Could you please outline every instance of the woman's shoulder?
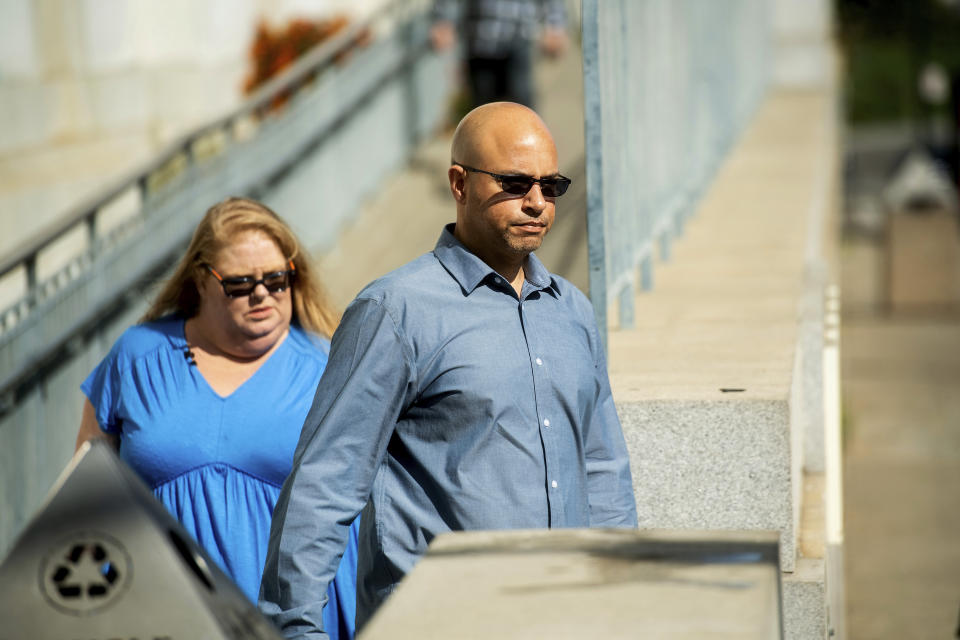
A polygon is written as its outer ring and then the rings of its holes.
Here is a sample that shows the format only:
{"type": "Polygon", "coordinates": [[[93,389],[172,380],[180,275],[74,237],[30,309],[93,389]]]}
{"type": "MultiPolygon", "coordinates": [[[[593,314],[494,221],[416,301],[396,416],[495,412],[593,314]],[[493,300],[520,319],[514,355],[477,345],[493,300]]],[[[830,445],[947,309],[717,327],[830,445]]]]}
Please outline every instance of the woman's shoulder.
{"type": "Polygon", "coordinates": [[[136,324],[126,329],[116,342],[112,350],[115,356],[131,360],[138,358],[162,348],[175,348],[176,344],[183,340],[183,318],[171,315],[157,320],[136,324]]]}
{"type": "Polygon", "coordinates": [[[297,325],[291,323],[287,339],[294,352],[304,357],[318,359],[326,362],[330,346],[330,340],[318,334],[308,331],[297,325]]]}

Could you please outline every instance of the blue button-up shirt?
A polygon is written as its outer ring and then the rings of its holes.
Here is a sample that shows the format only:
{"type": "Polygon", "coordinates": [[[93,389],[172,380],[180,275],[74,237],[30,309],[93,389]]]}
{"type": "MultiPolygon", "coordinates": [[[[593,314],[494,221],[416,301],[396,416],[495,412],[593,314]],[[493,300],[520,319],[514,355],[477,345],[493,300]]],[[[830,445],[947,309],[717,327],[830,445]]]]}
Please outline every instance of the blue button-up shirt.
{"type": "Polygon", "coordinates": [[[433,251],[372,283],[350,304],[333,339],[328,363],[300,437],[292,469],[276,506],[261,591],[261,608],[290,637],[321,637],[318,632],[327,583],[333,577],[354,515],[364,508],[360,533],[357,622],[360,627],[439,533],[454,530],[565,527],[636,527],[637,519],[627,452],[610,390],[604,355],[589,300],[565,279],[550,274],[534,255],[528,256],[521,294],[456,239],[449,224],[433,251]]]}

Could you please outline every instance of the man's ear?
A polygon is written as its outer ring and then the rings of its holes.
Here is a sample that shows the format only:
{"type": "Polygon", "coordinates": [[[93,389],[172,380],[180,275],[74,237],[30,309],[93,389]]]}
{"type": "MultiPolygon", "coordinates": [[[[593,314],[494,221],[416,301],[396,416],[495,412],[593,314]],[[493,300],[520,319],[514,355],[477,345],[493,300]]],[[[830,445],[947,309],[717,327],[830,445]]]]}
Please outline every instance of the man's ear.
{"type": "Polygon", "coordinates": [[[466,171],[456,165],[452,165],[448,170],[448,176],[451,191],[456,201],[460,204],[465,203],[465,187],[466,171]]]}

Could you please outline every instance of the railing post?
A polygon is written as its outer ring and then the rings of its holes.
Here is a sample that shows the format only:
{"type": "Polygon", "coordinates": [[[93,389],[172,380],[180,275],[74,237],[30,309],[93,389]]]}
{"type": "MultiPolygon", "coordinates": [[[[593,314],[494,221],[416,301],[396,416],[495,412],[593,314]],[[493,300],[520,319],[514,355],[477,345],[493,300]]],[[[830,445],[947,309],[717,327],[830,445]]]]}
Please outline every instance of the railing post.
{"type": "Polygon", "coordinates": [[[183,181],[189,184],[195,181],[196,177],[193,169],[199,165],[196,155],[197,136],[191,136],[185,140],[181,152],[184,162],[182,172],[178,173],[176,179],[183,181]]]}
{"type": "Polygon", "coordinates": [[[12,390],[0,394],[0,417],[4,416],[7,413],[12,410],[15,404],[16,395],[14,391],[12,390]]]}
{"type": "Polygon", "coordinates": [[[599,21],[599,0],[582,0],[582,34],[585,116],[586,179],[587,189],[587,220],[590,294],[602,342],[606,351],[608,342],[607,337],[607,274],[605,240],[602,126],[599,21]]]}
{"type": "Polygon", "coordinates": [[[620,291],[618,297],[618,303],[619,329],[629,329],[634,327],[635,319],[635,288],[632,282],[628,282],[620,291]]]}
{"type": "Polygon", "coordinates": [[[140,203],[141,209],[144,209],[148,200],[148,193],[149,187],[148,183],[149,173],[142,173],[137,179],[136,184],[140,199],[140,203]]]}
{"type": "Polygon", "coordinates": [[[653,262],[649,251],[646,256],[641,260],[640,267],[640,285],[642,291],[650,291],[653,287],[653,262]]]}
{"type": "MultiPolygon", "coordinates": [[[[37,275],[36,270],[37,254],[33,253],[26,258],[23,262],[25,273],[25,281],[28,298],[31,292],[33,292],[37,284],[37,275]]],[[[32,301],[28,299],[28,306],[32,306],[32,301]]]]}
{"type": "Polygon", "coordinates": [[[87,234],[88,246],[91,256],[95,254],[97,243],[97,217],[99,213],[99,209],[93,209],[85,219],[85,222],[87,234]]]}
{"type": "Polygon", "coordinates": [[[659,259],[663,262],[668,262],[671,257],[671,236],[669,227],[660,233],[659,240],[659,259]]]}

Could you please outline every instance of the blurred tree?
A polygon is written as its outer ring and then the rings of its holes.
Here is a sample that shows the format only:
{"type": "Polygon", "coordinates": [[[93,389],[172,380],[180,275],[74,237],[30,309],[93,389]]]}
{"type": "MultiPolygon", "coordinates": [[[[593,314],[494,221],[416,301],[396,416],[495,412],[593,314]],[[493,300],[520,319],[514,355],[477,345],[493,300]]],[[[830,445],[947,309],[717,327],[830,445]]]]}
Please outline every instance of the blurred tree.
{"type": "Polygon", "coordinates": [[[251,69],[244,83],[244,91],[248,94],[288,67],[299,57],[321,42],[334,35],[349,23],[343,15],[328,20],[313,22],[303,19],[292,20],[285,28],[271,29],[263,20],[257,25],[255,37],[250,50],[251,69]]]}
{"type": "Polygon", "coordinates": [[[836,0],[840,42],[844,51],[847,69],[846,78],[847,119],[854,123],[902,120],[921,121],[936,115],[948,116],[948,104],[934,105],[925,103],[921,98],[918,86],[921,71],[931,63],[939,63],[948,73],[960,70],[960,3],[944,0],[836,0]]]}
{"type": "MultiPolygon", "coordinates": [[[[243,86],[245,94],[249,94],[289,67],[300,57],[307,53],[316,46],[337,34],[350,23],[346,16],[339,15],[328,19],[315,21],[303,19],[294,19],[285,26],[273,29],[263,20],[258,24],[249,54],[250,68],[243,86]]],[[[371,36],[369,29],[363,29],[359,35],[342,51],[333,59],[338,62],[343,62],[352,48],[369,44],[371,36]]],[[[289,95],[285,93],[274,99],[271,108],[277,108],[286,103],[289,95]]]]}

